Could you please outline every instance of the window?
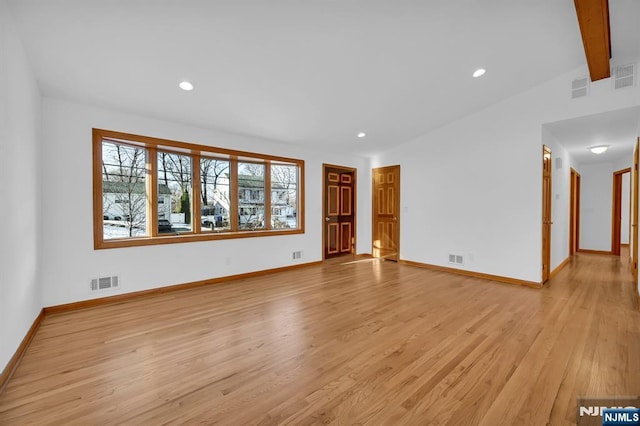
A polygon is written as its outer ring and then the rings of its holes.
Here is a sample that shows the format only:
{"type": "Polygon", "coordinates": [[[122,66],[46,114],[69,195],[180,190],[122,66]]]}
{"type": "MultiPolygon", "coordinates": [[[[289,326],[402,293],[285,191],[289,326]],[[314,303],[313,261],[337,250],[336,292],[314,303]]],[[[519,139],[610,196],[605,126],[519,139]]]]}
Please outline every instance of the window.
{"type": "Polygon", "coordinates": [[[271,215],[272,227],[275,229],[294,229],[298,227],[297,214],[298,173],[298,169],[295,165],[279,164],[271,164],[271,205],[272,211],[271,215]]]}
{"type": "Polygon", "coordinates": [[[94,155],[94,245],[96,249],[207,240],[275,235],[304,232],[303,191],[304,161],[153,138],[103,130],[93,129],[94,155]]]}
{"type": "Polygon", "coordinates": [[[238,199],[238,213],[237,224],[239,230],[252,230],[265,228],[265,165],[260,163],[238,162],[237,177],[239,198],[238,199]]]}
{"type": "Polygon", "coordinates": [[[146,209],[147,199],[145,190],[146,172],[146,151],[138,147],[105,141],[101,146],[102,159],[101,163],[102,179],[102,201],[103,239],[107,240],[120,238],[146,236],[146,209]]]}
{"type": "Polygon", "coordinates": [[[201,228],[203,232],[227,232],[231,230],[230,221],[230,161],[207,156],[203,156],[200,161],[201,195],[201,228]]]}
{"type": "Polygon", "coordinates": [[[158,173],[158,199],[162,201],[163,206],[161,212],[159,208],[159,218],[168,218],[172,224],[171,230],[164,230],[175,233],[191,232],[193,230],[192,225],[193,218],[192,211],[192,175],[191,168],[192,160],[191,156],[161,151],[157,151],[157,157],[158,163],[157,167],[158,173]]]}

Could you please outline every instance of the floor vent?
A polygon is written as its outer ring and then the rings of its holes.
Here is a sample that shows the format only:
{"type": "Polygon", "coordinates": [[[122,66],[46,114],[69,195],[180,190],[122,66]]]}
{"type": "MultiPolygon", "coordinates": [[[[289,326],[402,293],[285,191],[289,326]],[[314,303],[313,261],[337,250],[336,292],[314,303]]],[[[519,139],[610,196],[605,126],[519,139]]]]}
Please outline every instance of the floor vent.
{"type": "Polygon", "coordinates": [[[629,64],[614,68],[612,74],[613,78],[614,90],[619,89],[630,87],[634,86],[635,82],[635,64],[629,64]]]}
{"type": "Polygon", "coordinates": [[[572,88],[571,95],[572,99],[574,99],[587,96],[589,92],[589,77],[580,77],[582,78],[577,78],[572,81],[572,88]]]}
{"type": "Polygon", "coordinates": [[[114,289],[119,288],[119,281],[118,276],[105,276],[107,277],[92,278],[90,284],[90,288],[91,292],[96,292],[110,289],[114,289]]]}

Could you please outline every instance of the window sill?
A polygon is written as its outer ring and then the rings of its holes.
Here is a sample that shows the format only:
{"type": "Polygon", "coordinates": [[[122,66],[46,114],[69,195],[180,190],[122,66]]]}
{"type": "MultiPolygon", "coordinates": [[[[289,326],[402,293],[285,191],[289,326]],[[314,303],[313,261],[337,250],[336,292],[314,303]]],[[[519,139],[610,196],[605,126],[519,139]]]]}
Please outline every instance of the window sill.
{"type": "Polygon", "coordinates": [[[165,235],[154,237],[125,238],[119,239],[113,239],[101,241],[94,241],[94,250],[129,247],[195,242],[231,239],[273,236],[303,234],[305,229],[276,229],[274,230],[265,230],[226,232],[215,232],[203,234],[193,234],[193,233],[178,235],[165,235]]]}

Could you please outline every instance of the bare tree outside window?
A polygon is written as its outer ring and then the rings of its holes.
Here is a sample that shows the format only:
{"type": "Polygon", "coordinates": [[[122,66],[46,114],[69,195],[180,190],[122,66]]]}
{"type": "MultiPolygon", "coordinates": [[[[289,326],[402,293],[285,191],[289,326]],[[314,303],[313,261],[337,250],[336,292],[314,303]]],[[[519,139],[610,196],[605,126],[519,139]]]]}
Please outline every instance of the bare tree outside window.
{"type": "Polygon", "coordinates": [[[271,216],[272,226],[274,229],[283,228],[297,228],[297,212],[298,208],[297,203],[298,173],[298,169],[296,165],[274,164],[271,167],[271,216]]]}
{"type": "Polygon", "coordinates": [[[139,236],[146,235],[146,208],[147,202],[145,182],[146,174],[146,149],[107,141],[102,143],[103,217],[103,234],[105,239],[139,236]]]}
{"type": "Polygon", "coordinates": [[[230,229],[229,213],[230,211],[230,183],[229,174],[230,162],[226,160],[202,157],[200,161],[201,195],[201,223],[203,232],[210,231],[225,231],[230,229]]]}
{"type": "Polygon", "coordinates": [[[304,233],[304,224],[300,202],[304,198],[302,180],[304,173],[304,161],[294,159],[156,138],[100,129],[93,129],[93,186],[94,214],[93,229],[95,249],[178,243],[189,241],[203,241],[304,233]]]}
{"type": "Polygon", "coordinates": [[[171,213],[175,220],[171,220],[174,230],[178,232],[191,230],[192,208],[192,201],[191,197],[192,189],[192,156],[158,151],[158,185],[164,184],[171,192],[171,213]]]}

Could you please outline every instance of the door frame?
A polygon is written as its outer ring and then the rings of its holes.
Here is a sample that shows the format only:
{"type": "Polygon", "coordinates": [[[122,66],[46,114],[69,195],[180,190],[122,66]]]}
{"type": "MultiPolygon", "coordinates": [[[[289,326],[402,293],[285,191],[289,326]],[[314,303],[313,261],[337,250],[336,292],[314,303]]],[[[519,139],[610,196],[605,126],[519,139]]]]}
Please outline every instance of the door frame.
{"type": "Polygon", "coordinates": [[[323,261],[326,260],[326,237],[325,214],[327,206],[326,191],[327,182],[326,181],[327,168],[338,169],[347,172],[353,172],[353,250],[355,255],[357,252],[357,185],[358,181],[357,178],[357,168],[325,163],[323,163],[322,168],[322,210],[321,214],[322,228],[322,257],[323,261]]]}
{"type": "Polygon", "coordinates": [[[579,251],[580,231],[580,184],[581,176],[574,168],[570,168],[570,211],[569,234],[569,255],[572,256],[579,251]]]}
{"type": "Polygon", "coordinates": [[[636,291],[639,291],[638,295],[640,299],[640,291],[637,287],[638,279],[638,229],[639,191],[638,184],[639,180],[638,173],[639,175],[640,148],[640,136],[637,140],[634,151],[633,169],[631,185],[632,189],[631,203],[632,207],[631,223],[632,231],[631,240],[632,238],[633,246],[631,255],[632,267],[632,271],[636,285],[636,291]]]}
{"type": "MultiPolygon", "coordinates": [[[[376,201],[375,194],[375,170],[389,168],[397,168],[398,172],[397,179],[396,204],[396,221],[397,243],[396,259],[389,259],[396,262],[400,262],[400,247],[401,235],[400,231],[401,215],[401,167],[399,163],[394,165],[376,167],[371,169],[371,180],[372,184],[371,189],[372,190],[371,197],[371,204],[372,208],[371,213],[371,246],[372,254],[375,258],[375,248],[374,243],[375,239],[374,237],[376,232],[375,227],[376,224],[374,219],[376,214],[375,211],[376,207],[375,202],[376,201]]],[[[381,257],[384,259],[388,259],[387,257],[381,257]]]]}
{"type": "Polygon", "coordinates": [[[552,246],[551,242],[552,232],[551,226],[553,223],[552,209],[553,173],[553,162],[551,149],[545,145],[543,145],[542,154],[542,195],[542,224],[541,228],[542,238],[541,237],[542,246],[541,255],[542,265],[541,278],[542,284],[546,283],[551,278],[551,250],[552,246]],[[549,185],[547,193],[545,195],[545,168],[544,170],[545,158],[548,154],[549,158],[549,185]],[[546,215],[545,207],[548,207],[548,220],[544,220],[546,215]],[[548,235],[544,234],[548,231],[548,235]],[[547,243],[545,246],[545,239],[547,243]],[[545,267],[545,261],[546,263],[546,270],[545,267]]]}
{"type": "Polygon", "coordinates": [[[622,214],[622,178],[624,174],[631,172],[631,167],[613,172],[612,195],[612,223],[611,246],[611,255],[620,256],[621,248],[621,226],[622,222],[621,218],[622,214]]]}

